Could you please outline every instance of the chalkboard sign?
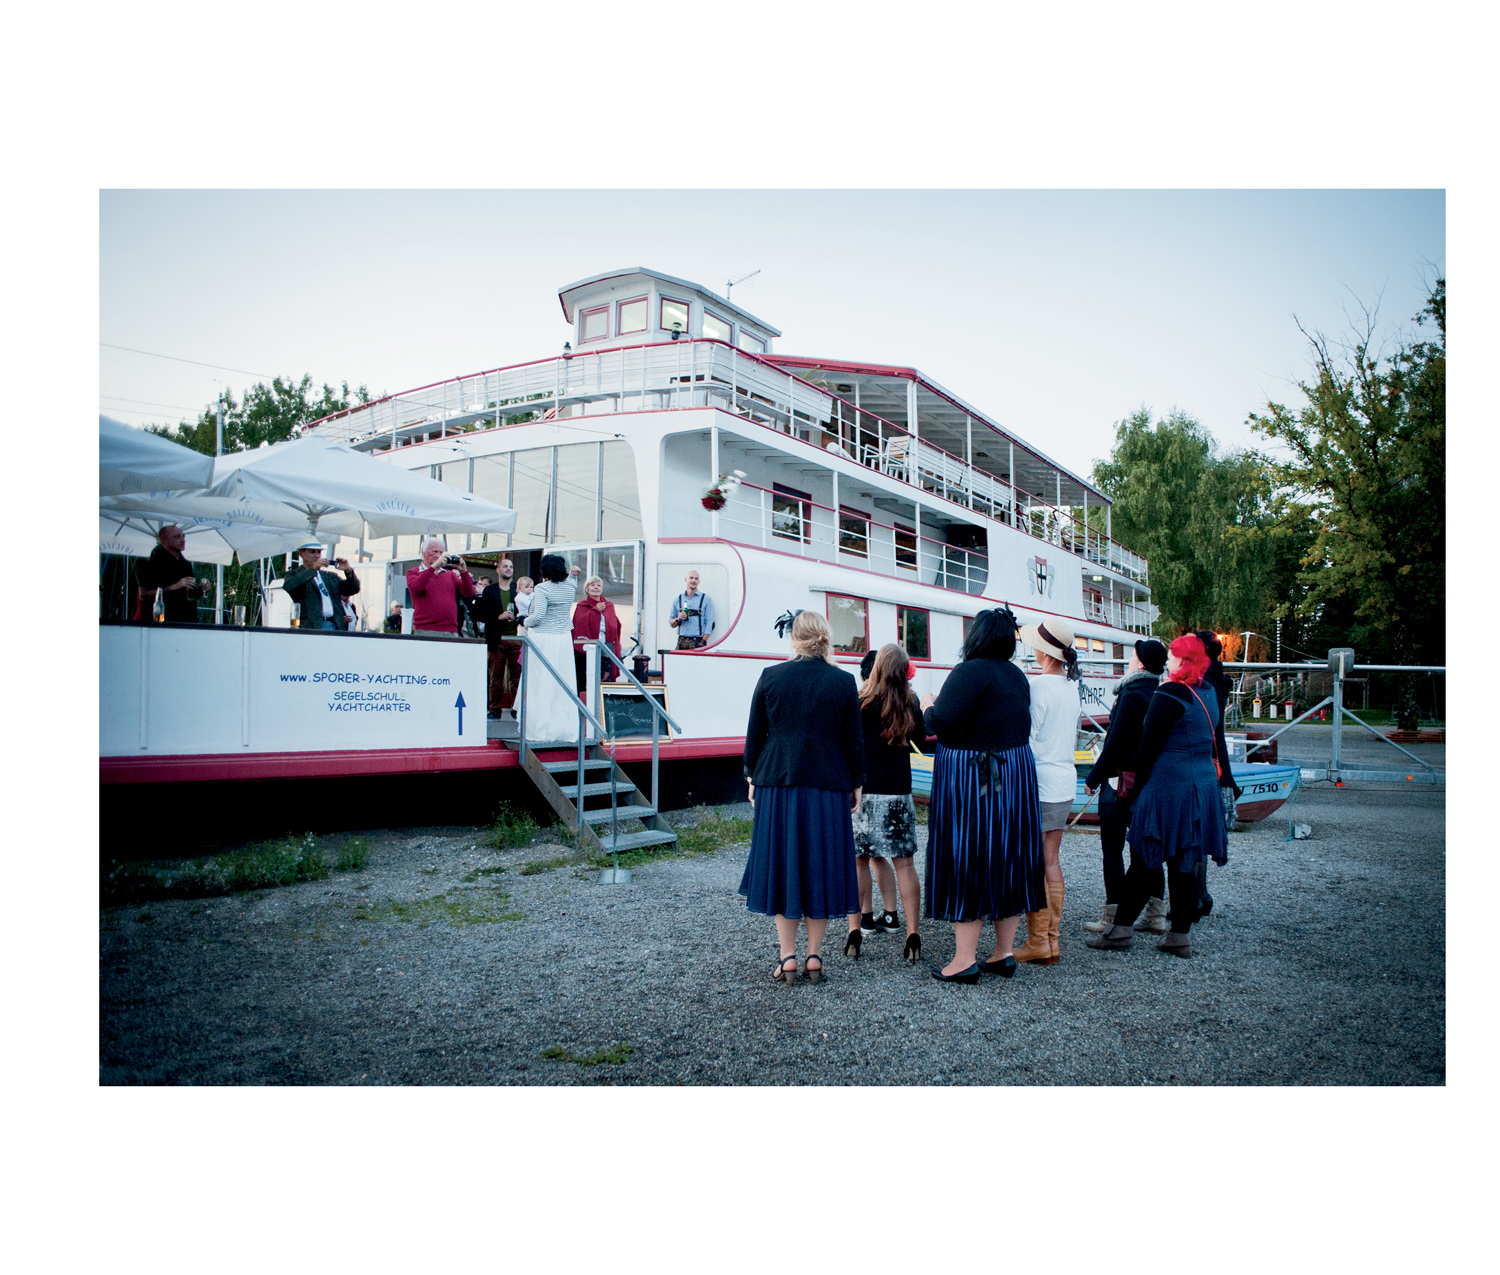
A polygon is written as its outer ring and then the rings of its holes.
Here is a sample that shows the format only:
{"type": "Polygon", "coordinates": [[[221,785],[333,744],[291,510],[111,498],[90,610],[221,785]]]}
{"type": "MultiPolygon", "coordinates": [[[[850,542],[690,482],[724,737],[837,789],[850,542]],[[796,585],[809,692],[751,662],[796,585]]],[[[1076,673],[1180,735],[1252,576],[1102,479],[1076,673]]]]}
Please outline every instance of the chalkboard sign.
{"type": "MultiPolygon", "coordinates": [[[[650,738],[652,733],[652,719],[654,714],[641,692],[631,685],[623,688],[605,688],[602,695],[604,722],[614,738],[650,738]]],[[[670,711],[665,687],[650,687],[649,694],[664,709],[670,711]]],[[[664,740],[671,737],[670,726],[661,719],[660,738],[664,740]]]]}

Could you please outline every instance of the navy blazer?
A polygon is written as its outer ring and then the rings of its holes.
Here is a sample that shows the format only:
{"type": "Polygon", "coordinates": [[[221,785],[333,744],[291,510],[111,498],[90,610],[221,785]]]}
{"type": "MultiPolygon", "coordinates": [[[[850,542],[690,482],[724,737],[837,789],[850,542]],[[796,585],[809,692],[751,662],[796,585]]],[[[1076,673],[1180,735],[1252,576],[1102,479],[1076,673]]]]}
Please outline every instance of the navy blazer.
{"type": "Polygon", "coordinates": [[[820,659],[795,658],[763,670],[753,694],[743,758],[745,776],[759,787],[805,787],[850,792],[864,784],[863,736],[856,684],[853,675],[820,659]]]}

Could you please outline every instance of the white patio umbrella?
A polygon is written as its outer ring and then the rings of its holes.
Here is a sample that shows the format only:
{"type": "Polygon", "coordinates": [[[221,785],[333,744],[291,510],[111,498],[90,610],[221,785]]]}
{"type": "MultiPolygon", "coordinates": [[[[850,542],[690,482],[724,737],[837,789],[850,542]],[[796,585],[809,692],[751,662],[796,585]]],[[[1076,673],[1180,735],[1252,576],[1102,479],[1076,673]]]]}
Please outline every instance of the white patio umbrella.
{"type": "MultiPolygon", "coordinates": [[[[305,518],[283,504],[239,500],[190,492],[151,492],[133,496],[119,496],[100,499],[101,514],[137,514],[149,519],[154,527],[174,522],[185,530],[191,525],[219,530],[224,540],[239,551],[242,561],[283,552],[309,539],[305,518]]],[[[353,523],[352,534],[359,535],[359,518],[348,514],[342,520],[353,523]]]]}
{"type": "Polygon", "coordinates": [[[361,522],[368,525],[370,535],[378,537],[409,534],[483,532],[507,533],[515,527],[515,511],[327,439],[314,436],[220,457],[215,463],[214,483],[203,495],[251,502],[257,506],[279,505],[301,516],[312,534],[321,528],[347,535],[361,535],[361,522]]]}
{"type": "Polygon", "coordinates": [[[241,563],[292,551],[308,537],[306,531],[292,528],[271,528],[206,518],[191,518],[160,511],[109,509],[101,501],[99,553],[147,558],[157,544],[157,533],[163,525],[176,524],[186,536],[183,554],[191,562],[230,565],[238,552],[241,563]]]}
{"type": "Polygon", "coordinates": [[[214,459],[169,440],[100,415],[100,495],[105,496],[154,490],[204,488],[213,480],[214,459]]]}

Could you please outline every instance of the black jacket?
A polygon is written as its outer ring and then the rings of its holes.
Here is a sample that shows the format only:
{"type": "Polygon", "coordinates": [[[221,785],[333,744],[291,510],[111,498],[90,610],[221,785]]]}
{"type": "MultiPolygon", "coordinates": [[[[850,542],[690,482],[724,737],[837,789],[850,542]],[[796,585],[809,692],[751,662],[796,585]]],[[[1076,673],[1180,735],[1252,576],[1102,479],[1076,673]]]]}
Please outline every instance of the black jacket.
{"type": "Polygon", "coordinates": [[[1030,688],[1026,675],[1011,661],[982,658],[962,661],[947,676],[934,704],[925,711],[925,728],[947,748],[1002,751],[1025,745],[1031,736],[1030,688]]]}
{"type": "Polygon", "coordinates": [[[516,636],[518,622],[514,619],[503,621],[498,618],[507,610],[514,611],[516,593],[514,579],[509,588],[503,591],[498,584],[492,583],[486,586],[470,606],[471,615],[482,628],[488,647],[492,650],[502,646],[501,638],[505,636],[516,636]]]}
{"type": "Polygon", "coordinates": [[[894,745],[887,743],[881,729],[880,705],[873,700],[860,709],[866,774],[865,790],[867,794],[902,795],[911,793],[910,745],[915,744],[920,750],[926,742],[926,730],[922,713],[915,694],[908,692],[908,698],[912,721],[910,731],[894,745]]]}
{"type": "Polygon", "coordinates": [[[1202,681],[1214,690],[1218,700],[1218,710],[1215,731],[1215,745],[1224,770],[1219,782],[1221,787],[1233,787],[1237,798],[1243,792],[1233,780],[1223,728],[1223,722],[1232,689],[1231,679],[1224,673],[1222,663],[1214,660],[1202,681]]]}
{"type": "MultiPolygon", "coordinates": [[[[292,601],[302,606],[303,627],[321,627],[322,615],[321,597],[313,581],[314,569],[299,566],[287,573],[283,580],[283,588],[292,601]],[[318,620],[316,626],[310,622],[314,619],[318,620]]],[[[331,617],[337,629],[348,630],[348,618],[338,599],[356,594],[361,590],[357,575],[351,570],[343,580],[331,570],[323,570],[319,573],[333,603],[333,613],[331,617]]]]}
{"type": "MultiPolygon", "coordinates": [[[[1087,787],[1101,791],[1107,780],[1124,772],[1135,772],[1138,768],[1138,757],[1142,728],[1148,707],[1160,679],[1145,670],[1131,675],[1122,682],[1110,716],[1107,734],[1101,751],[1085,781],[1087,787]]],[[[1131,793],[1121,800],[1121,805],[1129,805],[1138,789],[1132,789],[1131,793]]]]}
{"type": "Polygon", "coordinates": [[[850,792],[864,784],[865,768],[859,705],[854,676],[819,659],[794,658],[762,671],[752,698],[743,759],[745,775],[758,787],[806,787],[850,792]]]}

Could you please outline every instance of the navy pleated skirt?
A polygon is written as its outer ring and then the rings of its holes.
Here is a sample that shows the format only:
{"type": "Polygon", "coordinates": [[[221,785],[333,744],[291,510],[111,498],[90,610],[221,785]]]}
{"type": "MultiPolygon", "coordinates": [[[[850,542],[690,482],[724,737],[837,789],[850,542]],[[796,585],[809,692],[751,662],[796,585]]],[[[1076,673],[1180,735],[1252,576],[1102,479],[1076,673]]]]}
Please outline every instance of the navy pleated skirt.
{"type": "Polygon", "coordinates": [[[939,743],[935,756],[928,832],[925,913],[928,918],[953,921],[996,920],[1043,908],[1047,904],[1036,766],[1030,744],[995,752],[948,748],[939,743]]]}
{"type": "Polygon", "coordinates": [[[849,792],[802,787],[756,787],[752,844],[739,890],[751,912],[800,919],[830,919],[860,912],[849,792]]]}

